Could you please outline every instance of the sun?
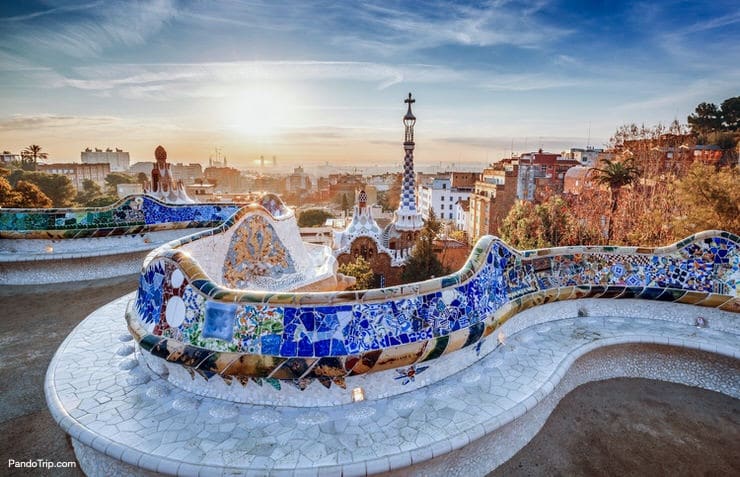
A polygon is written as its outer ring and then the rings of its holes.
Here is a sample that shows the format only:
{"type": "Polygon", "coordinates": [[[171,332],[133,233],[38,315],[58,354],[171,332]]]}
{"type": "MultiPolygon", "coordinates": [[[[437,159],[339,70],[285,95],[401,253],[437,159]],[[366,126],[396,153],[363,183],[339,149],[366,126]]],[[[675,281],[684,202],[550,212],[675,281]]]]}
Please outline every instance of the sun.
{"type": "Polygon", "coordinates": [[[278,90],[270,87],[260,87],[243,90],[229,100],[228,111],[229,126],[241,135],[254,138],[267,138],[277,135],[281,128],[285,126],[285,120],[291,107],[278,90]]]}

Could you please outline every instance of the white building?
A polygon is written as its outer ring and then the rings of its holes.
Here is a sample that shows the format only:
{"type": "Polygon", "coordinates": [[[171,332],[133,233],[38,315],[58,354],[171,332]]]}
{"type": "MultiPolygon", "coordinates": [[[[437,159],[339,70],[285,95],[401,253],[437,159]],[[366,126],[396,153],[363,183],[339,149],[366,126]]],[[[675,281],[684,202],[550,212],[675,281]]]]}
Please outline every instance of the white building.
{"type": "Polygon", "coordinates": [[[569,152],[562,154],[567,158],[579,161],[581,166],[591,167],[595,167],[598,157],[599,153],[603,152],[603,149],[596,149],[592,147],[587,147],[586,149],[580,148],[571,148],[569,152]]]}
{"type": "Polygon", "coordinates": [[[457,216],[456,207],[456,203],[461,200],[467,200],[471,193],[471,188],[467,187],[455,187],[451,176],[445,177],[435,177],[429,184],[421,184],[418,188],[419,201],[421,214],[425,219],[429,217],[430,210],[433,210],[439,220],[446,222],[455,222],[457,216]]]}
{"type": "Polygon", "coordinates": [[[110,165],[110,170],[113,172],[127,172],[130,164],[130,157],[129,153],[117,148],[114,150],[108,148],[104,151],[98,148],[93,149],[87,148],[81,152],[81,161],[83,164],[106,163],[110,165]]]}
{"type": "Polygon", "coordinates": [[[469,226],[469,217],[470,199],[461,199],[456,202],[455,207],[455,229],[462,231],[467,231],[469,226]]]}
{"type": "Polygon", "coordinates": [[[7,164],[9,164],[13,162],[20,162],[22,157],[18,154],[14,154],[7,151],[6,151],[1,154],[0,155],[0,163],[7,164]]]}

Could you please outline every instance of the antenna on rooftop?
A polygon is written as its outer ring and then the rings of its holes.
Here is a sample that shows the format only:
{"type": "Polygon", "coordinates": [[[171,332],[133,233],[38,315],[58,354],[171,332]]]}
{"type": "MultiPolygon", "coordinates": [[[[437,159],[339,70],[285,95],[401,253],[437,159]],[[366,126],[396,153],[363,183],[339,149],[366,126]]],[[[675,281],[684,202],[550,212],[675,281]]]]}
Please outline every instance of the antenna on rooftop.
{"type": "Polygon", "coordinates": [[[589,121],[588,128],[588,133],[587,146],[587,150],[590,146],[590,142],[591,128],[591,121],[589,121]]]}

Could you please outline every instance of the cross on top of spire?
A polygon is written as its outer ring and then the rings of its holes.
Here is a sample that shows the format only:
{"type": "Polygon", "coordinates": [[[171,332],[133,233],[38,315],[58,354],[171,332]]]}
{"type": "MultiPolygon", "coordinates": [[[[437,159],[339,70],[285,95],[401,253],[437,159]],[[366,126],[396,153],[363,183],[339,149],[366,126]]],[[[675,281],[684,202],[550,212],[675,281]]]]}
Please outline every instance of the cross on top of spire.
{"type": "Polygon", "coordinates": [[[406,115],[404,117],[404,123],[406,123],[406,126],[413,126],[416,119],[412,112],[411,107],[412,103],[415,103],[415,99],[412,98],[412,94],[409,92],[408,98],[404,100],[404,103],[408,103],[408,107],[406,115]]]}

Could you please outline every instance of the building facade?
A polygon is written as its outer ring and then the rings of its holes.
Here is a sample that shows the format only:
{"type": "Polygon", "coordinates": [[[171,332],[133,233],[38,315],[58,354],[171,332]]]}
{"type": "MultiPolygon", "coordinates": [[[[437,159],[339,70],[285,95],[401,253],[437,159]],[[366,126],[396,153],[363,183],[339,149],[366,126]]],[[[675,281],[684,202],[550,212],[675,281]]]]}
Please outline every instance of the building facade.
{"type": "Polygon", "coordinates": [[[100,186],[105,188],[105,178],[111,171],[110,164],[106,163],[90,163],[86,164],[74,163],[53,163],[51,164],[37,164],[37,171],[53,174],[59,174],[68,177],[74,186],[79,190],[83,190],[83,182],[87,179],[91,180],[100,186]]]}
{"type": "Polygon", "coordinates": [[[410,93],[404,102],[409,105],[403,121],[405,127],[404,144],[404,169],[400,200],[392,222],[382,229],[375,220],[368,199],[368,194],[364,189],[359,191],[350,224],[334,236],[335,256],[340,264],[350,263],[361,257],[369,262],[374,274],[376,287],[390,286],[400,284],[405,263],[423,226],[422,216],[416,206],[414,166],[413,162],[415,117],[412,112],[411,104],[415,102],[410,93]]]}
{"type": "Polygon", "coordinates": [[[427,184],[419,184],[418,191],[420,210],[423,218],[427,220],[432,209],[438,219],[445,222],[455,222],[457,217],[455,205],[459,200],[468,200],[479,174],[471,172],[453,172],[432,178],[427,184]]]}
{"type": "Polygon", "coordinates": [[[127,172],[130,165],[130,153],[118,148],[113,149],[109,148],[104,150],[97,148],[87,148],[81,152],[81,163],[86,164],[107,163],[110,167],[110,171],[115,172],[127,172]]]}
{"type": "Polygon", "coordinates": [[[233,192],[240,192],[242,188],[242,183],[241,174],[239,170],[229,167],[207,167],[204,172],[204,177],[210,182],[216,184],[216,190],[219,191],[228,193],[233,192]]]}

